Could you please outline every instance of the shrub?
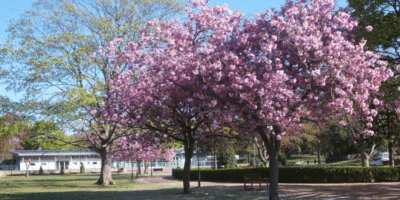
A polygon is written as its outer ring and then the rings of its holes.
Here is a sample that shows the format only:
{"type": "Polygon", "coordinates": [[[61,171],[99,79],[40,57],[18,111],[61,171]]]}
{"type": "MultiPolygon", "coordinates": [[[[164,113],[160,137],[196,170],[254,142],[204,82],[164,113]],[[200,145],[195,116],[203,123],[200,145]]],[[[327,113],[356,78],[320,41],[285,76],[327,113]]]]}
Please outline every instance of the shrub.
{"type": "Polygon", "coordinates": [[[40,166],[39,173],[39,175],[43,175],[44,173],[42,166],[40,166]]]}
{"type": "MultiPolygon", "coordinates": [[[[367,168],[363,167],[306,167],[280,168],[279,177],[279,183],[341,183],[364,182],[369,182],[373,181],[378,182],[400,181],[400,166],[395,167],[371,167],[367,168]]],[[[269,168],[254,167],[256,168],[253,168],[220,169],[220,170],[200,169],[201,177],[202,181],[227,182],[243,182],[243,174],[259,174],[263,177],[269,177],[269,168]]],[[[182,179],[183,175],[183,169],[175,169],[173,173],[175,179],[182,179]]],[[[197,170],[191,170],[191,175],[190,176],[192,180],[197,180],[197,170]]]]}
{"type": "Polygon", "coordinates": [[[61,173],[61,175],[65,174],[64,169],[64,165],[61,165],[60,175],[61,173]]]}
{"type": "Polygon", "coordinates": [[[85,173],[85,168],[83,163],[81,163],[80,168],[80,172],[81,174],[85,173]]]}
{"type": "Polygon", "coordinates": [[[235,152],[233,148],[234,147],[228,146],[225,151],[221,152],[219,156],[218,155],[218,160],[221,166],[225,166],[225,168],[236,168],[237,166],[237,161],[235,156],[235,152]]]}

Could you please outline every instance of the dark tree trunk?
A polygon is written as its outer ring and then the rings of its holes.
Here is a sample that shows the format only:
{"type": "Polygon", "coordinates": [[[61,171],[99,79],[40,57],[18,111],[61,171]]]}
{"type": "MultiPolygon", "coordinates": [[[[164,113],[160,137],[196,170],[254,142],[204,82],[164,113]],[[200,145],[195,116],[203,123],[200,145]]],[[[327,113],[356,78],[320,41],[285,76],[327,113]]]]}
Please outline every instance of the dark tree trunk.
{"type": "Polygon", "coordinates": [[[183,180],[184,194],[188,194],[191,193],[190,186],[190,175],[191,159],[193,155],[194,147],[194,143],[189,141],[185,141],[184,143],[185,153],[185,162],[183,172],[183,180]]]}
{"type": "Polygon", "coordinates": [[[137,160],[137,170],[136,172],[137,178],[140,174],[141,176],[141,160],[137,160]]]}
{"type": "Polygon", "coordinates": [[[388,145],[389,157],[389,164],[390,166],[394,166],[393,151],[393,144],[390,140],[388,145]]]}
{"type": "Polygon", "coordinates": [[[279,173],[278,156],[278,152],[274,146],[271,147],[269,151],[270,171],[270,192],[269,190],[270,195],[269,199],[273,200],[277,200],[279,199],[278,194],[278,189],[279,173]]]}
{"type": "Polygon", "coordinates": [[[111,173],[111,158],[109,155],[108,149],[107,147],[103,147],[97,152],[100,154],[101,160],[101,171],[99,180],[95,183],[97,184],[100,185],[114,185],[115,183],[112,178],[111,173]]]}
{"type": "Polygon", "coordinates": [[[281,141],[276,139],[276,135],[281,133],[281,130],[279,126],[273,126],[273,130],[275,134],[267,133],[265,133],[262,127],[257,127],[257,130],[262,138],[267,149],[269,156],[269,160],[270,174],[269,181],[270,179],[269,198],[271,200],[279,200],[278,191],[279,174],[278,155],[281,144],[281,141]]]}
{"type": "Polygon", "coordinates": [[[218,163],[216,152],[215,143],[214,146],[214,169],[217,169],[217,161],[218,163]]]}

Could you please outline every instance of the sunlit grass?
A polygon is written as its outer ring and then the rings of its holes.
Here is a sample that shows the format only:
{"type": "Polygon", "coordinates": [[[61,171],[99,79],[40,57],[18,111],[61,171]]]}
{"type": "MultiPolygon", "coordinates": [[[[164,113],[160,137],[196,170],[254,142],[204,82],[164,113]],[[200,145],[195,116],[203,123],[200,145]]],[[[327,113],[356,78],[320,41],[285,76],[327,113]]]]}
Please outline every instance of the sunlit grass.
{"type": "Polygon", "coordinates": [[[113,178],[118,185],[106,186],[101,186],[94,184],[99,178],[99,174],[92,174],[88,175],[84,175],[33,175],[29,177],[19,176],[8,176],[0,178],[0,193],[7,193],[12,194],[19,193],[42,192],[51,192],[74,191],[119,191],[144,190],[165,188],[165,186],[156,185],[152,185],[149,188],[149,184],[138,183],[135,178],[133,182],[130,179],[130,175],[125,174],[121,175],[113,174],[113,178]]]}

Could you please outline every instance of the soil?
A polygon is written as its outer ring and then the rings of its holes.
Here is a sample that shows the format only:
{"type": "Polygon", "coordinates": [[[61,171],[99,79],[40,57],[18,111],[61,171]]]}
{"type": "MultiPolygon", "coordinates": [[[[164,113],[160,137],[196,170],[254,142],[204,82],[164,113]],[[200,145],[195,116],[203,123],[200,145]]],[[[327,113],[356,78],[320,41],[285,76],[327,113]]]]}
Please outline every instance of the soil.
{"type": "MultiPolygon", "coordinates": [[[[279,189],[280,199],[394,199],[400,199],[400,182],[391,182],[389,183],[360,183],[338,184],[310,184],[288,183],[279,183],[279,189]]],[[[194,195],[186,195],[180,194],[178,189],[174,195],[167,195],[171,198],[167,198],[167,199],[177,199],[181,200],[188,199],[268,199],[268,190],[244,190],[243,183],[227,183],[205,182],[201,182],[201,186],[199,189],[197,181],[191,181],[191,187],[194,195]]],[[[168,175],[160,175],[162,176],[144,177],[137,180],[144,184],[155,184],[172,186],[176,186],[176,188],[183,188],[183,184],[181,180],[176,180],[168,175]]],[[[164,195],[163,199],[166,199],[164,195]]]]}

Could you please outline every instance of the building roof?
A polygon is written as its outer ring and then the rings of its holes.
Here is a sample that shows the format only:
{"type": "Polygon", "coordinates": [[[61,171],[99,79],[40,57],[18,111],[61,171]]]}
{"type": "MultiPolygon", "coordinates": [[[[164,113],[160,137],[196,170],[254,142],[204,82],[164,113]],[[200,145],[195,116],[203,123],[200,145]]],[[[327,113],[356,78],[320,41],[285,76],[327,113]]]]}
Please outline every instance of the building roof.
{"type": "Polygon", "coordinates": [[[84,156],[97,155],[97,153],[91,151],[75,150],[16,150],[12,151],[8,151],[14,155],[21,156],[84,156]]]}

